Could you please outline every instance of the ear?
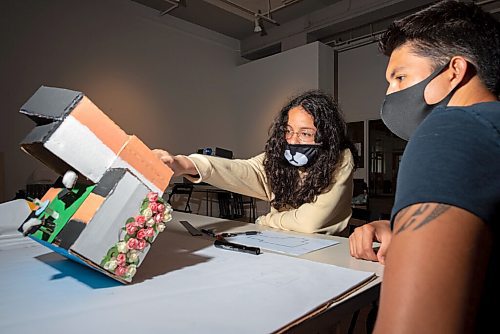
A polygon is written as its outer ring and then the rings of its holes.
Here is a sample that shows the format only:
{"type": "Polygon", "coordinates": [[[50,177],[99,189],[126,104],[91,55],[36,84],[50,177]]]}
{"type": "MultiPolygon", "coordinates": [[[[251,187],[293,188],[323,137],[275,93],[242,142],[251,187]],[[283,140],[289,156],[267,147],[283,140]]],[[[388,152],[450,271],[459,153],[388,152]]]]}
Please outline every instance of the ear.
{"type": "Polygon", "coordinates": [[[450,86],[455,87],[464,81],[464,77],[465,78],[468,70],[470,72],[471,66],[464,57],[460,56],[454,56],[450,61],[448,68],[448,77],[450,86]]]}

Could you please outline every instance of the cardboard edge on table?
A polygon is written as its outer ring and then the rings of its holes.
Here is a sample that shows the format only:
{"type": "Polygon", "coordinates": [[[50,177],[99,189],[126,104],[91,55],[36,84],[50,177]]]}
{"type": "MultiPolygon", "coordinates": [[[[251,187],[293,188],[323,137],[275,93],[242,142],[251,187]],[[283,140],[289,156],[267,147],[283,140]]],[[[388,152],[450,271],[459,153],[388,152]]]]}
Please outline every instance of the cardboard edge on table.
{"type": "Polygon", "coordinates": [[[376,273],[372,273],[372,274],[364,280],[360,282],[343,293],[331,299],[320,305],[316,308],[299,318],[273,332],[273,334],[281,334],[286,333],[295,327],[299,325],[305,321],[318,315],[324,312],[332,305],[345,299],[354,293],[367,285],[375,280],[379,277],[376,273]]]}

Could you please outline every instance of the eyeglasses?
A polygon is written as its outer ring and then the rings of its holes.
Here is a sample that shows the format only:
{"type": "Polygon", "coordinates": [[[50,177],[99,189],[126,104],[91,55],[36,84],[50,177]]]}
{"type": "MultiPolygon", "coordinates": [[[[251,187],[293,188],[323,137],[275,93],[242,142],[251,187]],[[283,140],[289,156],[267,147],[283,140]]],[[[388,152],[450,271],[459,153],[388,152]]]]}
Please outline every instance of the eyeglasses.
{"type": "Polygon", "coordinates": [[[299,141],[303,143],[313,143],[315,139],[315,137],[316,131],[311,129],[302,129],[296,132],[294,132],[292,128],[289,126],[284,129],[285,139],[288,140],[292,138],[294,134],[296,134],[299,141]]]}

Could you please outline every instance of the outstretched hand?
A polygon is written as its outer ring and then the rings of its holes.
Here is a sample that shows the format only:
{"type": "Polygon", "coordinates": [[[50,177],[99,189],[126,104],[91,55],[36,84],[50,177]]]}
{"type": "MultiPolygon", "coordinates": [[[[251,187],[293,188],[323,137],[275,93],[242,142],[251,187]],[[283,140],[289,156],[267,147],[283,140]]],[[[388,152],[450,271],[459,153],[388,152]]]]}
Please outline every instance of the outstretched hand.
{"type": "Polygon", "coordinates": [[[190,159],[185,156],[179,155],[173,155],[166,151],[161,149],[153,149],[152,152],[166,165],[174,172],[174,176],[180,176],[188,174],[189,175],[196,175],[197,171],[195,165],[190,159]]]}
{"type": "Polygon", "coordinates": [[[392,236],[392,232],[390,228],[390,221],[386,220],[378,220],[366,224],[356,228],[349,237],[350,255],[356,258],[374,261],[378,261],[382,264],[385,264],[385,258],[389,244],[390,244],[392,236]],[[373,247],[373,242],[375,241],[380,242],[380,247],[376,253],[373,247]]]}

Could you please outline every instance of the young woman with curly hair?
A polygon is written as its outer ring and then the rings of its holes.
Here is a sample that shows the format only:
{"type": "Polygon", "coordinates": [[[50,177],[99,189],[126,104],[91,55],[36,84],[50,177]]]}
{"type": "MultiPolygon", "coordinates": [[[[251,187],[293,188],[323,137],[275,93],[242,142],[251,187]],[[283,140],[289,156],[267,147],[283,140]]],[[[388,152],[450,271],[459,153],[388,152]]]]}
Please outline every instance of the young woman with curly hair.
{"type": "Polygon", "coordinates": [[[280,229],[308,233],[340,234],[345,228],[351,215],[352,181],[354,166],[354,149],[346,134],[346,125],[336,103],[331,96],[317,90],[312,90],[295,97],[284,106],[273,122],[264,152],[250,159],[230,159],[194,154],[188,156],[171,154],[163,150],[154,150],[158,157],[173,170],[175,176],[184,176],[194,182],[206,182],[219,188],[268,201],[272,204],[270,212],[258,218],[255,223],[280,229]]]}

